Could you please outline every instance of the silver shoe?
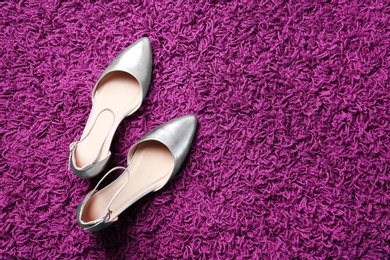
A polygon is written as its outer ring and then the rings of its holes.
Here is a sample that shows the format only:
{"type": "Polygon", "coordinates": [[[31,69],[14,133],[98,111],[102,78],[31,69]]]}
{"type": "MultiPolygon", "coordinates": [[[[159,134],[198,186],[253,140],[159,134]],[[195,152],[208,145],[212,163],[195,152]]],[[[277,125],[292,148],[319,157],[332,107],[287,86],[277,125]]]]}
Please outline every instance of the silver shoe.
{"type": "Polygon", "coordinates": [[[83,229],[91,231],[99,231],[106,228],[114,223],[122,212],[148,193],[161,189],[178,171],[183,163],[190,148],[196,130],[197,122],[195,115],[188,115],[172,120],[151,131],[136,142],[130,149],[128,155],[128,168],[117,167],[108,172],[99,182],[96,186],[84,199],[77,208],[77,222],[83,229]],[[109,174],[118,169],[124,170],[122,174],[114,181],[101,190],[97,190],[100,184],[109,174]]]}
{"type": "Polygon", "coordinates": [[[152,63],[152,57],[151,46],[149,38],[145,37],[136,41],[128,47],[113,60],[100,76],[92,92],[92,109],[83,133],[79,141],[75,141],[70,145],[69,168],[79,177],[84,179],[93,177],[99,174],[105,167],[110,157],[110,145],[115,132],[119,124],[123,118],[132,114],[138,110],[148,91],[151,79],[152,63]]]}

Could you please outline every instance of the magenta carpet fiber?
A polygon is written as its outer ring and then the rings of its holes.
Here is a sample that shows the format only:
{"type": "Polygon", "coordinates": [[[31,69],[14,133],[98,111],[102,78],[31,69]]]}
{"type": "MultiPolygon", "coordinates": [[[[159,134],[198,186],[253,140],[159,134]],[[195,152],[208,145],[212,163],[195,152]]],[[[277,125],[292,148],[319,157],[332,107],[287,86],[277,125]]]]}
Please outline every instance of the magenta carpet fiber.
{"type": "Polygon", "coordinates": [[[387,259],[390,255],[390,6],[387,1],[278,1],[245,2],[233,1],[167,1],[80,3],[76,1],[0,2],[1,107],[0,216],[0,259],[303,259],[387,259]],[[149,36],[153,48],[154,68],[150,90],[140,110],[120,124],[112,145],[113,156],[107,168],[126,164],[126,154],[131,145],[148,131],[172,118],[190,113],[197,114],[199,125],[191,151],[180,173],[161,191],[148,195],[126,210],[115,225],[101,233],[90,233],[77,226],[75,216],[77,205],[102,175],[92,180],[81,180],[67,170],[69,144],[80,137],[91,108],[91,90],[100,73],[121,50],[142,36],[149,36]]]}

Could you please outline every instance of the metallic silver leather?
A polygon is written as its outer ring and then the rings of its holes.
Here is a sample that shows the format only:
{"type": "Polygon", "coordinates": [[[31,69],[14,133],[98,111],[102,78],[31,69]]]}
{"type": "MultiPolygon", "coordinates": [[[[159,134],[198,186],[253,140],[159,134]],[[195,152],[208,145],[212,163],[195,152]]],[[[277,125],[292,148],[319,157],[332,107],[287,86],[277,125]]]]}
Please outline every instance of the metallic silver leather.
{"type": "MultiPolygon", "coordinates": [[[[152,67],[152,53],[150,41],[147,37],[143,37],[129,46],[116,57],[102,73],[92,91],[92,102],[94,102],[94,96],[101,80],[102,80],[104,76],[111,72],[120,71],[128,73],[134,77],[140,84],[142,91],[142,101],[132,110],[128,112],[127,116],[128,116],[135,112],[140,106],[148,91],[151,79],[152,67]]],[[[97,176],[105,167],[109,159],[110,155],[103,160],[86,166],[82,168],[78,168],[74,160],[74,155],[77,145],[77,141],[71,144],[69,163],[69,168],[79,177],[83,179],[91,178],[97,176]]]]}
{"type": "MultiPolygon", "coordinates": [[[[159,186],[155,191],[160,189],[177,173],[184,161],[189,151],[196,131],[197,121],[195,115],[187,115],[182,117],[176,118],[156,128],[148,133],[136,142],[130,149],[128,156],[128,163],[129,163],[137,147],[140,143],[152,140],[160,142],[167,146],[167,147],[171,152],[174,157],[174,167],[169,179],[160,187],[159,186]]],[[[103,179],[112,171],[117,169],[114,168],[106,174],[103,178],[89,194],[84,199],[80,204],[77,210],[77,222],[83,229],[95,232],[105,229],[114,223],[117,219],[110,220],[110,212],[104,217],[100,219],[86,223],[82,219],[82,214],[85,204],[89,199],[97,190],[97,188],[103,179]]],[[[119,169],[124,167],[115,167],[119,169]]],[[[126,172],[124,171],[120,176],[126,172]]]]}
{"type": "Polygon", "coordinates": [[[136,144],[132,146],[128,154],[127,161],[130,162],[133,155],[134,151],[138,144],[150,140],[158,141],[164,144],[171,152],[174,157],[174,167],[170,177],[164,185],[157,189],[157,190],[163,187],[169,180],[173,178],[180,168],[184,161],[188,153],[190,148],[196,131],[197,125],[197,120],[195,115],[190,114],[182,117],[176,118],[156,128],[148,133],[136,142],[136,144]]]}
{"type": "Polygon", "coordinates": [[[148,91],[151,79],[152,67],[152,54],[150,41],[147,37],[143,37],[132,44],[128,47],[115,58],[103,72],[100,76],[92,92],[92,101],[99,83],[104,76],[111,72],[116,71],[121,71],[126,72],[133,76],[139,83],[141,85],[143,98],[145,98],[148,91]]]}

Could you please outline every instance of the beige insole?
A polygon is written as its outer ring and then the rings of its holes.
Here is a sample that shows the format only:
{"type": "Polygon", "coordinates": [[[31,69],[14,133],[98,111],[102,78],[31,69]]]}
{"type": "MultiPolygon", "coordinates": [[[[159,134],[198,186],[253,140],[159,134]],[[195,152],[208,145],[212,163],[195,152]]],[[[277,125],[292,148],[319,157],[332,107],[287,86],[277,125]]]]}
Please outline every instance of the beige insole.
{"type": "Polygon", "coordinates": [[[75,160],[77,167],[81,168],[92,163],[97,159],[97,162],[107,157],[109,152],[111,142],[117,127],[123,118],[131,111],[137,108],[142,100],[142,94],[141,87],[136,79],[128,73],[117,71],[108,74],[101,80],[94,97],[94,102],[90,116],[75,153],[75,160]],[[110,109],[110,111],[104,109],[110,109]]]}
{"type": "Polygon", "coordinates": [[[161,143],[156,141],[147,141],[138,145],[137,149],[134,155],[131,164],[121,176],[103,189],[94,194],[85,205],[82,215],[83,221],[87,222],[99,219],[103,217],[107,214],[107,208],[110,202],[118,191],[125,185],[123,189],[114,200],[110,208],[112,212],[110,218],[111,220],[116,218],[119,214],[139,199],[148,193],[153,191],[165,184],[170,177],[174,166],[174,157],[167,147],[161,143]]]}

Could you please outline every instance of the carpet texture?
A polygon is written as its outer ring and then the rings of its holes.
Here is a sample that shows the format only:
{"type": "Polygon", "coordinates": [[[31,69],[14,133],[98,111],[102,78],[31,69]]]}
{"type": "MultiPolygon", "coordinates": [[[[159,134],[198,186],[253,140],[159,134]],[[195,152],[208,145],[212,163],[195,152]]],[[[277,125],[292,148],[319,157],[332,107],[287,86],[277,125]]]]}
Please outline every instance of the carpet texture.
{"type": "Polygon", "coordinates": [[[0,259],[233,259],[387,259],[390,254],[390,6],[387,1],[241,1],[164,1],[103,2],[53,1],[8,1],[0,3],[1,104],[0,109],[1,130],[0,192],[1,208],[0,259]],[[77,226],[75,216],[77,205],[102,175],[92,181],[79,179],[67,169],[69,144],[80,137],[91,108],[91,90],[99,75],[114,57],[131,43],[145,35],[149,36],[153,47],[154,67],[150,90],[140,110],[122,122],[115,136],[112,147],[113,156],[108,168],[126,164],[125,158],[129,147],[151,129],[173,118],[190,113],[197,114],[199,125],[191,151],[182,170],[163,190],[146,196],[123,213],[115,226],[100,233],[86,232],[77,226]]]}

